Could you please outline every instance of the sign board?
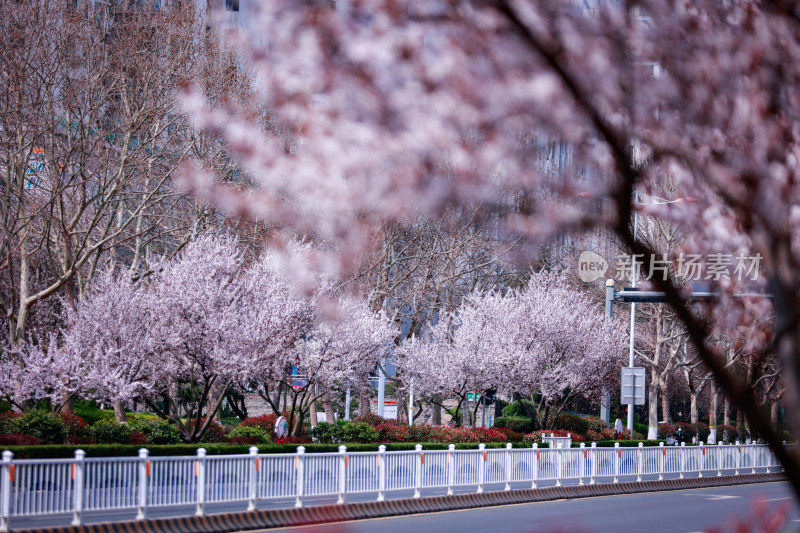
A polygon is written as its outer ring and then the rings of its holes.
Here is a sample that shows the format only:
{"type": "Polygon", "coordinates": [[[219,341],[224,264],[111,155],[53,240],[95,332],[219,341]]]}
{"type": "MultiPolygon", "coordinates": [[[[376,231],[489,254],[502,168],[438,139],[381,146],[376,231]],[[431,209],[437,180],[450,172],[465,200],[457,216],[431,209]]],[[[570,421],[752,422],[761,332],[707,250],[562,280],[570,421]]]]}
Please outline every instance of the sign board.
{"type": "MultiPolygon", "coordinates": [[[[388,419],[397,420],[397,404],[396,400],[384,400],[384,405],[383,418],[388,419]]],[[[375,412],[377,412],[377,400],[372,400],[375,405],[375,412]]]]}
{"type": "Polygon", "coordinates": [[[285,439],[288,434],[288,423],[283,416],[279,416],[276,421],[274,430],[275,434],[278,439],[285,439]]]}
{"type": "Polygon", "coordinates": [[[44,167],[43,156],[44,158],[44,149],[40,147],[33,147],[32,151],[29,158],[28,166],[25,172],[25,189],[35,189],[39,187],[40,180],[44,167]]]}
{"type": "Polygon", "coordinates": [[[641,367],[622,367],[621,384],[621,398],[620,403],[623,405],[631,404],[638,405],[645,405],[645,368],[641,367]]]}

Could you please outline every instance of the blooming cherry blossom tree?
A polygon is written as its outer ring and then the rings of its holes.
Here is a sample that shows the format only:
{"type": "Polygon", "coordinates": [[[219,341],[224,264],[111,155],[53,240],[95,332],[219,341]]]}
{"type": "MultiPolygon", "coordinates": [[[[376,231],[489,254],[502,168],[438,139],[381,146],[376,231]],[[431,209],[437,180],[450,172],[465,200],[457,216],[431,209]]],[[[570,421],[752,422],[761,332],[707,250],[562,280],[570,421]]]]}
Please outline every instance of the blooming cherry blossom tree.
{"type": "Polygon", "coordinates": [[[442,317],[426,336],[415,339],[404,348],[404,364],[426,393],[456,395],[464,404],[468,393],[496,387],[506,392],[528,395],[539,408],[539,422],[546,426],[551,405],[556,407],[554,419],[570,399],[580,397],[597,400],[600,394],[616,385],[625,333],[618,325],[604,317],[602,309],[584,293],[570,286],[566,278],[558,274],[540,273],[532,275],[526,288],[506,292],[474,293],[468,296],[455,313],[442,317]]]}

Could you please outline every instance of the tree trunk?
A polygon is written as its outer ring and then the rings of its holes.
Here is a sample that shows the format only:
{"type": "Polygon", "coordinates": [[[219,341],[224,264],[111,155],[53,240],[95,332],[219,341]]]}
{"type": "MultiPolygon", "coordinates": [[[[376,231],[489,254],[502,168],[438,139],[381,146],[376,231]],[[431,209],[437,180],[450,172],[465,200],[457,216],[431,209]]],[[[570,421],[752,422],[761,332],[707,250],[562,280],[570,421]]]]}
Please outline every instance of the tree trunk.
{"type": "Polygon", "coordinates": [[[331,424],[335,423],[334,413],[330,391],[326,391],[323,397],[323,405],[324,411],[326,415],[326,421],[331,424]]]}
{"type": "Polygon", "coordinates": [[[472,427],[471,420],[471,405],[466,393],[461,404],[461,426],[467,428],[472,427]]]}
{"type": "Polygon", "coordinates": [[[359,394],[359,403],[358,414],[363,415],[370,414],[371,412],[370,398],[368,393],[367,393],[366,389],[362,389],[359,394]]]}
{"type": "Polygon", "coordinates": [[[436,426],[442,426],[442,409],[440,403],[432,403],[431,408],[431,425],[436,426]]]}
{"type": "Polygon", "coordinates": [[[121,400],[115,400],[113,403],[113,407],[115,418],[119,423],[127,423],[127,419],[125,411],[124,404],[121,400]]]}
{"type": "MultiPolygon", "coordinates": [[[[224,392],[220,386],[219,387],[216,382],[212,386],[209,395],[209,405],[215,405],[223,400],[220,396],[224,396],[224,392]]],[[[217,423],[221,425],[222,422],[221,417],[221,409],[217,409],[212,418],[217,423]]]]}
{"type": "Polygon", "coordinates": [[[648,389],[648,409],[649,413],[648,422],[648,429],[647,440],[653,440],[657,439],[658,419],[658,368],[654,366],[651,366],[650,373],[650,385],[648,389]]]}
{"type": "Polygon", "coordinates": [[[708,444],[716,444],[717,440],[717,427],[719,400],[719,391],[715,384],[712,381],[711,390],[711,399],[709,415],[709,431],[708,444]]]}
{"type": "Polygon", "coordinates": [[[672,424],[672,421],[670,409],[670,405],[671,395],[669,391],[670,380],[668,376],[659,376],[659,386],[661,393],[662,412],[664,421],[668,424],[672,424]]]}
{"type": "Polygon", "coordinates": [[[723,405],[723,425],[730,425],[730,401],[727,395],[725,395],[723,405]]]}
{"type": "Polygon", "coordinates": [[[397,404],[397,420],[402,422],[411,423],[408,419],[408,398],[407,391],[402,390],[398,383],[397,390],[397,396],[396,400],[397,404]]]}
{"type": "Polygon", "coordinates": [[[313,428],[317,427],[318,423],[317,415],[316,402],[312,400],[309,405],[309,414],[311,427],[313,428]]]}

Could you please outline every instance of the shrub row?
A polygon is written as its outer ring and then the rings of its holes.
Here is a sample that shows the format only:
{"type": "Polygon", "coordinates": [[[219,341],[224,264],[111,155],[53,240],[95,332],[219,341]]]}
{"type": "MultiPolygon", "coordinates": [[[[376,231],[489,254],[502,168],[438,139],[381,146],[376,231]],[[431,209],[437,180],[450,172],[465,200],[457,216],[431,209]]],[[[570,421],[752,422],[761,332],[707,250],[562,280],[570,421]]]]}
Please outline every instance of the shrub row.
{"type": "MultiPolygon", "coordinates": [[[[79,445],[107,444],[158,445],[177,444],[182,442],[177,426],[170,422],[150,414],[128,414],[128,424],[120,424],[112,417],[96,414],[106,412],[81,406],[80,410],[91,414],[92,424],[88,424],[83,418],[75,413],[57,413],[40,410],[30,410],[23,414],[11,412],[0,413],[0,445],[74,444],[79,445]]],[[[277,416],[273,414],[249,418],[242,422],[227,435],[223,427],[212,421],[202,439],[203,443],[226,443],[238,445],[267,444],[272,443],[274,426],[277,416]]],[[[296,443],[311,442],[305,438],[289,438],[285,442],[296,443]]]]}
{"type": "Polygon", "coordinates": [[[327,423],[321,423],[311,430],[311,436],[315,441],[323,443],[346,443],[350,442],[361,443],[384,442],[432,442],[445,444],[456,443],[489,443],[494,442],[503,443],[509,441],[509,435],[492,428],[455,428],[451,427],[418,425],[412,426],[400,421],[384,419],[375,415],[364,415],[352,421],[339,421],[333,424],[327,423]]]}
{"type": "MultiPolygon", "coordinates": [[[[132,445],[96,445],[53,445],[21,446],[4,446],[3,449],[12,451],[16,458],[36,459],[43,458],[73,458],[76,450],[80,449],[86,451],[88,457],[126,457],[137,456],[142,446],[132,445]]],[[[201,444],[151,445],[145,446],[151,456],[186,456],[195,455],[198,448],[205,448],[208,455],[232,455],[249,453],[250,446],[244,445],[218,444],[201,444]]],[[[413,450],[416,444],[421,444],[425,450],[447,450],[449,445],[444,443],[385,443],[387,451],[402,451],[413,450]]],[[[265,444],[256,446],[261,454],[295,454],[299,444],[265,444]]],[[[306,448],[306,453],[327,453],[338,452],[339,444],[308,443],[300,444],[306,448]]],[[[379,447],[377,443],[352,443],[346,445],[349,452],[374,452],[379,447]]],[[[479,443],[456,443],[455,448],[461,450],[478,449],[479,443]]],[[[505,448],[506,443],[485,443],[487,449],[505,448]]],[[[529,448],[531,443],[511,443],[516,448],[529,448]]],[[[540,448],[548,446],[539,444],[540,448]]]]}

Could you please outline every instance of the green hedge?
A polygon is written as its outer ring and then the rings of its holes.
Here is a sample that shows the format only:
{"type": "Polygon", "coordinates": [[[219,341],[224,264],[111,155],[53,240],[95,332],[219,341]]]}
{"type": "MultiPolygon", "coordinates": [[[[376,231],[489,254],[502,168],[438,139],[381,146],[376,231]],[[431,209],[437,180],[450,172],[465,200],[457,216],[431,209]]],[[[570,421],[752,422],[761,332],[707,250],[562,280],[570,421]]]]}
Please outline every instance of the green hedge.
{"type": "MultiPolygon", "coordinates": [[[[640,442],[644,444],[644,446],[659,446],[659,443],[665,441],[653,440],[622,440],[618,441],[612,440],[606,441],[595,441],[596,447],[614,447],[615,443],[619,443],[619,447],[637,447],[640,442]]],[[[590,447],[592,443],[585,443],[586,447],[590,447]]],[[[575,445],[573,442],[573,448],[575,445]]]]}
{"type": "MultiPolygon", "coordinates": [[[[195,455],[198,448],[202,447],[206,449],[208,455],[232,455],[249,453],[249,445],[210,444],[145,445],[48,445],[26,446],[9,446],[2,448],[12,451],[16,458],[36,459],[41,458],[72,458],[76,449],[82,449],[91,457],[137,456],[139,448],[146,447],[152,456],[182,456],[195,455]]],[[[298,445],[294,444],[261,444],[256,446],[260,453],[276,454],[283,453],[289,454],[295,453],[298,445]]],[[[610,440],[595,442],[597,447],[614,447],[615,443],[619,443],[620,447],[637,447],[640,441],[646,446],[659,446],[660,440],[636,440],[618,441],[610,440]]],[[[338,451],[339,444],[303,443],[307,453],[329,453],[338,451]]],[[[349,452],[375,452],[379,445],[375,443],[352,443],[346,445],[349,452]]],[[[415,449],[415,443],[385,443],[387,451],[406,451],[415,449]]],[[[449,445],[442,443],[421,443],[424,450],[447,450],[449,445]]],[[[475,450],[480,446],[476,443],[459,443],[454,446],[459,450],[475,450]]],[[[497,449],[505,447],[505,443],[487,443],[485,449],[497,449]]],[[[512,444],[514,448],[531,448],[531,443],[519,442],[512,444]]],[[[547,448],[548,444],[539,444],[538,449],[547,448]]],[[[581,443],[573,443],[573,447],[579,447],[581,443]]],[[[592,443],[584,443],[588,449],[592,443]]]]}
{"type": "Polygon", "coordinates": [[[495,421],[496,426],[510,429],[522,433],[529,433],[533,431],[533,420],[529,418],[520,416],[504,416],[502,417],[497,417],[495,421]]]}
{"type": "MultiPolygon", "coordinates": [[[[198,448],[202,447],[206,449],[208,455],[229,455],[249,453],[250,445],[208,444],[177,444],[175,445],[68,445],[8,446],[2,449],[12,451],[16,458],[36,459],[41,458],[72,458],[76,449],[83,449],[89,457],[137,456],[140,448],[147,448],[152,456],[180,456],[195,455],[198,448]]],[[[261,444],[256,446],[260,453],[295,453],[298,444],[261,444]]],[[[329,453],[338,451],[339,444],[305,443],[306,453],[329,453]]],[[[366,444],[355,443],[347,445],[348,451],[363,452],[372,452],[377,451],[379,444],[375,443],[366,444]]],[[[405,451],[414,449],[416,443],[385,443],[387,451],[405,451]]],[[[449,445],[441,443],[421,443],[424,450],[447,450],[449,445]]],[[[478,449],[478,443],[460,443],[455,445],[458,450],[478,449]]],[[[506,443],[488,443],[485,448],[490,449],[504,448],[506,443]]],[[[512,443],[515,448],[530,448],[528,442],[512,443]]],[[[540,449],[547,446],[539,445],[540,449]]]]}

